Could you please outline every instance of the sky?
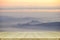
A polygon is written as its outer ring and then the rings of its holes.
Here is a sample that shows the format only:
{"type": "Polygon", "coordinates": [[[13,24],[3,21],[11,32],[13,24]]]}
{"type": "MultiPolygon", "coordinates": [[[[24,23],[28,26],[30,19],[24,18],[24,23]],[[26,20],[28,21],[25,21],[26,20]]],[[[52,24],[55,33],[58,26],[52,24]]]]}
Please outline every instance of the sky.
{"type": "MultiPolygon", "coordinates": [[[[34,10],[38,8],[39,10],[42,10],[43,9],[44,12],[46,9],[50,9],[49,11],[53,11],[54,10],[55,12],[57,8],[57,10],[60,11],[60,0],[0,0],[0,10],[6,11],[6,9],[8,9],[8,12],[10,10],[11,11],[13,9],[13,10],[17,10],[18,8],[20,8],[19,10],[21,10],[22,7],[24,9],[23,11],[26,10],[27,8],[31,8],[31,11],[33,9],[34,10]],[[50,10],[53,9],[53,10],[50,10]],[[2,8],[4,8],[2,9],[2,8]],[[40,9],[39,8],[40,8],[40,9]],[[5,9],[5,10],[4,9],[5,9]],[[45,10],[44,9],[45,9],[45,10]],[[59,9],[59,10],[58,9],[59,9]]],[[[28,10],[30,10],[28,9],[28,10]]],[[[48,11],[48,10],[47,11],[48,11]]]]}
{"type": "Polygon", "coordinates": [[[57,7],[55,6],[59,7],[60,6],[59,3],[60,5],[60,0],[0,0],[0,7],[57,7]]]}
{"type": "Polygon", "coordinates": [[[53,20],[57,19],[55,20],[60,20],[60,0],[0,0],[0,16],[6,16],[19,17],[33,17],[42,18],[46,18],[50,20],[51,19],[55,19],[53,20]],[[21,13],[22,12],[24,13],[21,13]]]}

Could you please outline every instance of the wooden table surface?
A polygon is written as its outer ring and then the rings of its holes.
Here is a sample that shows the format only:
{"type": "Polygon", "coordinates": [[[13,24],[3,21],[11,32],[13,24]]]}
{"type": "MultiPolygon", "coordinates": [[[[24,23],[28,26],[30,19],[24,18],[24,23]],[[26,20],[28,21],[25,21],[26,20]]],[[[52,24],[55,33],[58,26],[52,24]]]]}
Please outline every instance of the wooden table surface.
{"type": "Polygon", "coordinates": [[[48,38],[50,40],[60,40],[60,32],[0,32],[0,39],[3,40],[7,39],[6,40],[8,39],[10,40],[14,39],[15,40],[19,39],[23,38],[21,39],[26,38],[23,40],[27,39],[25,40],[29,39],[33,39],[31,38],[37,39],[44,40],[48,38]]]}

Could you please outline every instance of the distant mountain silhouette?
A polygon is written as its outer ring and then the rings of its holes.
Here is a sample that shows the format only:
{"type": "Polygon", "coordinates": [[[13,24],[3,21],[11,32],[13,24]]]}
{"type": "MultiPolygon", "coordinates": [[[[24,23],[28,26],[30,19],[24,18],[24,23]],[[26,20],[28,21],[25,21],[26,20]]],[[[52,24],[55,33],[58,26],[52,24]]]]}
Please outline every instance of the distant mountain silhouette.
{"type": "Polygon", "coordinates": [[[60,26],[60,22],[52,22],[48,23],[43,23],[40,25],[45,26],[60,26]]]}
{"type": "Polygon", "coordinates": [[[43,23],[39,22],[41,21],[31,20],[33,21],[23,24],[18,24],[16,25],[25,26],[60,26],[60,22],[55,22],[43,23]]]}
{"type": "Polygon", "coordinates": [[[18,18],[6,16],[0,16],[0,28],[4,28],[8,27],[15,28],[20,28],[29,29],[42,30],[59,30],[60,32],[60,22],[51,22],[43,23],[42,20],[41,22],[39,18],[26,17],[24,18],[18,18]],[[4,23],[1,23],[2,22],[4,23]],[[16,22],[17,22],[17,23],[16,24],[16,22]]]}
{"type": "Polygon", "coordinates": [[[31,22],[23,24],[17,24],[17,26],[15,27],[22,28],[29,28],[27,29],[33,28],[37,30],[53,30],[60,31],[60,22],[56,22],[46,23],[40,23],[37,21],[31,21],[31,22]],[[35,24],[35,22],[36,22],[36,23],[35,24]],[[33,24],[32,25],[32,23],[33,23],[33,24]],[[37,23],[39,24],[36,24],[37,23]]]}
{"type": "Polygon", "coordinates": [[[16,24],[19,26],[34,26],[42,23],[40,23],[40,22],[36,20],[33,20],[27,23],[21,24],[16,24]]]}
{"type": "Polygon", "coordinates": [[[47,27],[47,26],[51,26],[52,27],[52,26],[60,26],[60,22],[48,22],[48,23],[42,23],[43,22],[37,21],[40,20],[40,19],[37,18],[27,17],[26,18],[14,18],[14,17],[9,17],[9,16],[0,16],[0,24],[1,22],[19,22],[17,24],[14,24],[18,26],[46,26],[47,27]],[[25,22],[25,23],[22,23],[22,22],[25,22]],[[22,24],[21,23],[22,23],[22,24]]]}

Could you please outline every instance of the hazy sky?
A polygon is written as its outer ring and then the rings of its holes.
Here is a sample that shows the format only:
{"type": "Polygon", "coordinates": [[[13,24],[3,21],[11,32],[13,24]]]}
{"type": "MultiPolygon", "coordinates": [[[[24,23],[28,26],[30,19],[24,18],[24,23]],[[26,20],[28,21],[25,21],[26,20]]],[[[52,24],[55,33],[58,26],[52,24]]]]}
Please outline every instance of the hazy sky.
{"type": "Polygon", "coordinates": [[[39,19],[45,22],[60,22],[60,12],[3,12],[3,14],[2,12],[0,16],[7,16],[17,18],[25,18],[30,17],[37,18],[41,18],[39,19]]]}
{"type": "Polygon", "coordinates": [[[58,6],[56,7],[60,6],[60,0],[0,0],[0,7],[55,7],[58,6]]]}
{"type": "Polygon", "coordinates": [[[52,20],[59,21],[60,19],[60,0],[0,0],[0,16],[6,16],[19,17],[35,17],[44,19],[48,20],[52,20]],[[36,9],[37,7],[38,9],[36,9]],[[27,10],[27,8],[28,8],[28,9],[27,10]],[[29,9],[30,8],[32,9],[29,9]],[[39,9],[39,8],[40,8],[41,9],[39,9]],[[22,14],[22,12],[23,12],[23,13],[22,14]]]}

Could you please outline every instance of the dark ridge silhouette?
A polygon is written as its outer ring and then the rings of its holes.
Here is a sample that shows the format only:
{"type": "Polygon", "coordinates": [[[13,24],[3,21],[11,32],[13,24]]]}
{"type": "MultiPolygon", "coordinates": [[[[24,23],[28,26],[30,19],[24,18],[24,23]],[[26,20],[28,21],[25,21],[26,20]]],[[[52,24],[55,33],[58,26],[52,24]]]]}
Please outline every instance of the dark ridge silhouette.
{"type": "Polygon", "coordinates": [[[33,27],[34,28],[37,30],[42,30],[40,29],[45,30],[55,30],[60,31],[60,22],[50,22],[52,23],[48,23],[36,24],[27,23],[25,24],[17,24],[17,26],[15,27],[22,28],[29,28],[29,29],[33,27]]]}
{"type": "Polygon", "coordinates": [[[43,23],[39,25],[46,26],[60,26],[60,22],[51,22],[49,23],[43,23]]]}
{"type": "Polygon", "coordinates": [[[25,26],[60,26],[60,22],[53,22],[49,23],[45,23],[39,24],[33,23],[35,24],[30,23],[22,24],[18,24],[16,25],[25,26]]]}
{"type": "Polygon", "coordinates": [[[60,30],[60,22],[53,22],[43,23],[37,20],[41,20],[38,18],[34,18],[30,17],[24,18],[17,18],[6,16],[0,16],[0,25],[1,27],[3,25],[4,28],[5,26],[8,27],[13,27],[20,28],[24,27],[28,28],[26,27],[30,28],[34,27],[33,28],[37,27],[35,28],[42,28],[40,27],[51,29],[55,29],[60,30]],[[10,22],[8,23],[12,22],[10,23],[14,22],[12,23],[18,22],[15,24],[7,24],[9,25],[5,24],[7,25],[1,23],[1,22],[5,23],[3,22],[7,23],[10,22]],[[26,20],[26,23],[19,23],[21,22],[25,22],[26,20]],[[27,21],[28,21],[28,22],[27,23],[27,21]]]}

